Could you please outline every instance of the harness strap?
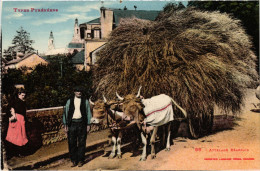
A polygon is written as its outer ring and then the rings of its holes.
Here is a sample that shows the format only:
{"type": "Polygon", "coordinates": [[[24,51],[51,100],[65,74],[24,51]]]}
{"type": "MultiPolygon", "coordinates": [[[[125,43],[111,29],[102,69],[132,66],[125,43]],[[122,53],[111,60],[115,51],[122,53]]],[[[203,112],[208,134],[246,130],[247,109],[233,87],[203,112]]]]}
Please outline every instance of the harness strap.
{"type": "MultiPolygon", "coordinates": [[[[117,124],[112,123],[110,124],[108,116],[108,112],[106,109],[107,119],[107,124],[108,128],[114,129],[118,129],[119,128],[117,124]]],[[[116,110],[114,113],[113,110],[110,111],[112,112],[114,116],[112,117],[115,117],[111,119],[114,120],[115,118],[116,113],[115,115],[116,110]]]]}

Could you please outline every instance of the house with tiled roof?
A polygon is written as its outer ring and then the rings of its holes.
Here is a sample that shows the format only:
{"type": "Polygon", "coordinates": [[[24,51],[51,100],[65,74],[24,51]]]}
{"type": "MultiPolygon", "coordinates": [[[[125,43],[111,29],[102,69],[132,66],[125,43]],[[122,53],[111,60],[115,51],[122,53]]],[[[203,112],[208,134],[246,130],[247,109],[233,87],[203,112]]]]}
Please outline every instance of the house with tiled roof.
{"type": "Polygon", "coordinates": [[[12,60],[6,63],[5,68],[6,70],[10,68],[11,69],[17,69],[25,67],[29,70],[32,70],[36,65],[41,64],[46,65],[49,63],[46,60],[34,52],[33,53],[29,53],[25,55],[12,60]]]}
{"type": "Polygon", "coordinates": [[[100,17],[90,21],[83,23],[79,25],[80,29],[80,33],[82,38],[84,37],[85,43],[85,60],[84,64],[86,70],[90,70],[92,65],[94,65],[96,60],[96,55],[94,58],[93,55],[98,51],[100,47],[104,46],[107,41],[112,30],[116,28],[119,24],[122,19],[127,18],[132,18],[134,17],[142,19],[151,20],[155,20],[158,15],[160,11],[155,11],[135,10],[131,10],[111,9],[110,9],[102,7],[100,9],[100,17]]]}
{"type": "Polygon", "coordinates": [[[75,66],[77,70],[83,70],[84,68],[84,62],[85,58],[84,57],[85,51],[83,50],[79,52],[72,57],[71,61],[73,65],[74,66],[75,66]]]}

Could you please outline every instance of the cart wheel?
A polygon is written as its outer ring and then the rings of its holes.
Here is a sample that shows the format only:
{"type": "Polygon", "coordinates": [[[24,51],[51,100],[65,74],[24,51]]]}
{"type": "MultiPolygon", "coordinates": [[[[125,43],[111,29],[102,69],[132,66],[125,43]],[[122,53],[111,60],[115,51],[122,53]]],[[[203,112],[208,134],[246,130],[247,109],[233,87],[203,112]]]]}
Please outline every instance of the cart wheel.
{"type": "Polygon", "coordinates": [[[171,136],[172,138],[177,136],[177,135],[181,122],[176,120],[173,120],[171,124],[171,136]]]}
{"type": "Polygon", "coordinates": [[[212,108],[209,113],[206,113],[202,115],[201,124],[201,131],[202,135],[207,135],[211,133],[213,126],[214,115],[214,111],[212,108]]]}
{"type": "Polygon", "coordinates": [[[195,139],[199,138],[201,135],[201,128],[200,123],[201,125],[200,120],[200,118],[198,117],[194,117],[190,116],[188,119],[188,122],[190,134],[191,137],[189,138],[195,139]]]}
{"type": "Polygon", "coordinates": [[[189,129],[191,137],[192,138],[196,139],[204,135],[205,135],[209,134],[212,130],[214,117],[214,112],[213,108],[212,108],[209,113],[203,113],[199,115],[194,116],[190,116],[188,119],[189,129]]]}

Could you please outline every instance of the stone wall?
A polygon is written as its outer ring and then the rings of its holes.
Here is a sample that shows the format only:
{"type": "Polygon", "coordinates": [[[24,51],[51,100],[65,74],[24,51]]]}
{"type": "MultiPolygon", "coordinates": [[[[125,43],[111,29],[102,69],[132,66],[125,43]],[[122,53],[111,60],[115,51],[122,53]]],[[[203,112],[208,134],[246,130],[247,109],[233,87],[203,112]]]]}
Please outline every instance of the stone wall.
{"type": "MultiPolygon", "coordinates": [[[[39,143],[43,145],[47,145],[56,142],[61,141],[67,138],[66,134],[63,127],[62,120],[63,110],[63,106],[58,107],[47,108],[28,110],[26,114],[28,119],[28,121],[26,125],[27,133],[30,138],[32,142],[39,143]]],[[[107,126],[106,125],[98,127],[99,126],[92,126],[90,132],[95,132],[106,128],[107,126]]],[[[4,113],[2,115],[2,119],[5,118],[2,123],[2,128],[7,131],[7,126],[6,121],[8,124],[8,117],[7,119],[4,113]]]]}
{"type": "Polygon", "coordinates": [[[62,121],[63,108],[62,106],[60,107],[48,108],[29,110],[27,112],[27,116],[29,124],[32,127],[28,126],[30,130],[36,133],[41,133],[43,146],[44,145],[45,145],[66,139],[66,135],[64,131],[62,121]]]}

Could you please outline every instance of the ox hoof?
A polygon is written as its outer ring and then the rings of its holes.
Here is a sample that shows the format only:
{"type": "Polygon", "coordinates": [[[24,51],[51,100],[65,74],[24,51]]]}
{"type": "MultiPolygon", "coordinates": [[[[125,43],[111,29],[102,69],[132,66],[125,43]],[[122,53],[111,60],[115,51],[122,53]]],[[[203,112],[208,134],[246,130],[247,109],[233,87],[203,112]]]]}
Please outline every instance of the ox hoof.
{"type": "Polygon", "coordinates": [[[118,159],[121,159],[122,157],[121,153],[120,155],[119,153],[117,156],[118,159]]]}
{"type": "Polygon", "coordinates": [[[108,158],[109,159],[113,159],[115,156],[115,154],[110,154],[108,158]]]}
{"type": "Polygon", "coordinates": [[[146,161],[146,157],[141,157],[139,161],[146,161]]]}
{"type": "Polygon", "coordinates": [[[155,159],[156,157],[155,153],[154,155],[153,153],[151,156],[151,159],[155,159]]]}
{"type": "Polygon", "coordinates": [[[166,148],[165,151],[170,151],[170,148],[166,148]]]}

